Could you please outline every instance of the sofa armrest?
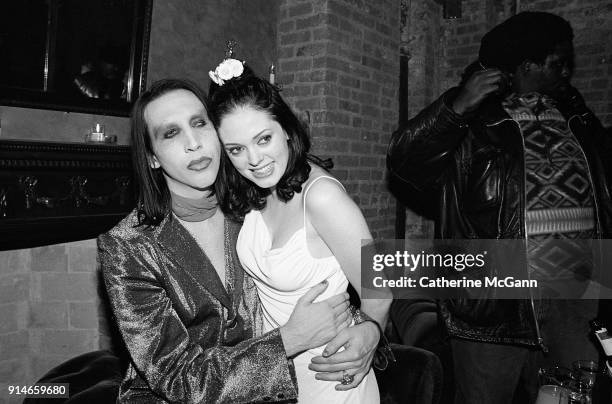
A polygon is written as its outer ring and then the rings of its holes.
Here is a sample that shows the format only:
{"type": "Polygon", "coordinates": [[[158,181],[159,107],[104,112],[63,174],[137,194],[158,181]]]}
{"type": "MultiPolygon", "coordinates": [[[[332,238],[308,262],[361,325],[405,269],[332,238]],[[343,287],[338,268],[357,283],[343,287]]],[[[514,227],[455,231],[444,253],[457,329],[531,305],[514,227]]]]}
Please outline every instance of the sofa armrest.
{"type": "Polygon", "coordinates": [[[438,404],[440,399],[443,381],[443,375],[441,363],[435,354],[426,350],[409,346],[397,344],[390,344],[397,362],[391,364],[383,371],[375,371],[381,396],[381,404],[438,404]]]}
{"type": "Polygon", "coordinates": [[[107,350],[100,350],[80,355],[61,364],[52,369],[36,382],[39,383],[69,383],[69,398],[60,399],[38,398],[28,398],[24,400],[24,404],[54,403],[77,404],[99,404],[114,403],[117,398],[125,367],[119,357],[107,350]]]}

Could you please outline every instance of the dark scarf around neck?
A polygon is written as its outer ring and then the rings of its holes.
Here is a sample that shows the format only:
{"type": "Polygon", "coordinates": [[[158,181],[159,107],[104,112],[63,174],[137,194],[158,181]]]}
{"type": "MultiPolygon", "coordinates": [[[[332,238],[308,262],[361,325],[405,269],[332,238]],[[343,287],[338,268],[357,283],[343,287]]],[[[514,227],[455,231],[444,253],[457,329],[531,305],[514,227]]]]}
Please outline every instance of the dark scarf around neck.
{"type": "Polygon", "coordinates": [[[213,216],[217,210],[218,202],[215,195],[208,195],[201,198],[189,198],[178,195],[170,191],[171,197],[171,207],[174,214],[180,219],[189,222],[197,222],[206,220],[213,216]]]}

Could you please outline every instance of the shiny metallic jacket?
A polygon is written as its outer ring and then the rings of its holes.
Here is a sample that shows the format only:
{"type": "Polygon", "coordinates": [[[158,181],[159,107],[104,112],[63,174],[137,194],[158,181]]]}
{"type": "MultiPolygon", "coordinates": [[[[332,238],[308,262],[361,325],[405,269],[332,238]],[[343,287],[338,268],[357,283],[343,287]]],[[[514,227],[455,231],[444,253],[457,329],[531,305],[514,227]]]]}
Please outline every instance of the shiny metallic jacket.
{"type": "MultiPolygon", "coordinates": [[[[455,88],[448,91],[394,133],[388,149],[387,162],[391,175],[404,189],[403,194],[420,205],[414,209],[435,221],[435,239],[525,239],[525,181],[524,148],[520,127],[503,109],[500,103],[489,99],[474,113],[464,119],[449,108],[459,88],[455,88]]],[[[532,300],[512,300],[459,299],[440,303],[441,313],[451,335],[478,341],[532,345],[542,344],[532,300]]],[[[597,234],[602,238],[610,238],[612,227],[612,203],[600,154],[609,149],[610,140],[597,119],[586,107],[581,97],[559,108],[568,121],[570,129],[581,145],[587,159],[596,205],[597,234]]]]}
{"type": "Polygon", "coordinates": [[[281,401],[297,398],[297,385],[292,361],[287,359],[278,329],[262,335],[261,313],[255,286],[240,266],[235,250],[235,244],[240,225],[226,218],[225,229],[226,278],[227,290],[223,285],[211,263],[186,229],[172,216],[165,218],[157,227],[134,226],[137,216],[134,211],[113,229],[98,238],[99,259],[115,319],[131,358],[131,362],[121,386],[118,401],[128,403],[238,403],[281,401]]]}

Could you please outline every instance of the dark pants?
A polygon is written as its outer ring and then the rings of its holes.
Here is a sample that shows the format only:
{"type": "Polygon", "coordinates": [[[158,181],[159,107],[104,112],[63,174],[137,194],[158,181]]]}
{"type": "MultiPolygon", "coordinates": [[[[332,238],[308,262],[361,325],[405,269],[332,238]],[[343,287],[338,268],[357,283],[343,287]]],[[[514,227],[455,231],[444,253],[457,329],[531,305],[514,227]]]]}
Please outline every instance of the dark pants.
{"type": "Polygon", "coordinates": [[[599,354],[589,327],[589,321],[597,317],[598,306],[599,302],[595,300],[551,300],[545,318],[541,326],[542,334],[550,353],[544,356],[542,366],[548,367],[556,365],[571,368],[574,361],[585,359],[598,360],[599,354]]]}
{"type": "Polygon", "coordinates": [[[561,366],[571,368],[574,361],[581,359],[598,359],[597,350],[590,337],[588,321],[596,317],[598,304],[597,300],[551,300],[543,302],[544,320],[539,325],[545,343],[549,349],[548,353],[544,354],[536,348],[486,343],[463,340],[455,338],[451,339],[451,343],[456,383],[456,404],[492,403],[496,404],[513,403],[533,403],[537,397],[538,379],[538,369],[542,367],[561,366]]]}
{"type": "Polygon", "coordinates": [[[537,396],[538,384],[538,365],[541,354],[538,350],[519,346],[494,344],[451,338],[454,367],[454,374],[456,385],[456,395],[455,404],[497,404],[530,403],[534,402],[537,396]]]}

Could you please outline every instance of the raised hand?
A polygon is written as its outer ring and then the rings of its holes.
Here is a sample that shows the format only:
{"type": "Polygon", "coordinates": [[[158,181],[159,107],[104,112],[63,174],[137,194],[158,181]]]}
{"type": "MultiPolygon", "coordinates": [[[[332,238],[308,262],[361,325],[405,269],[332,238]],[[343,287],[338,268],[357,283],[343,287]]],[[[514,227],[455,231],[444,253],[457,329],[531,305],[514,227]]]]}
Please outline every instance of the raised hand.
{"type": "Polygon", "coordinates": [[[493,93],[503,91],[508,83],[507,75],[498,69],[492,68],[489,69],[479,70],[472,74],[461,88],[452,105],[453,110],[457,113],[461,115],[474,110],[481,104],[484,99],[493,93]]]}

